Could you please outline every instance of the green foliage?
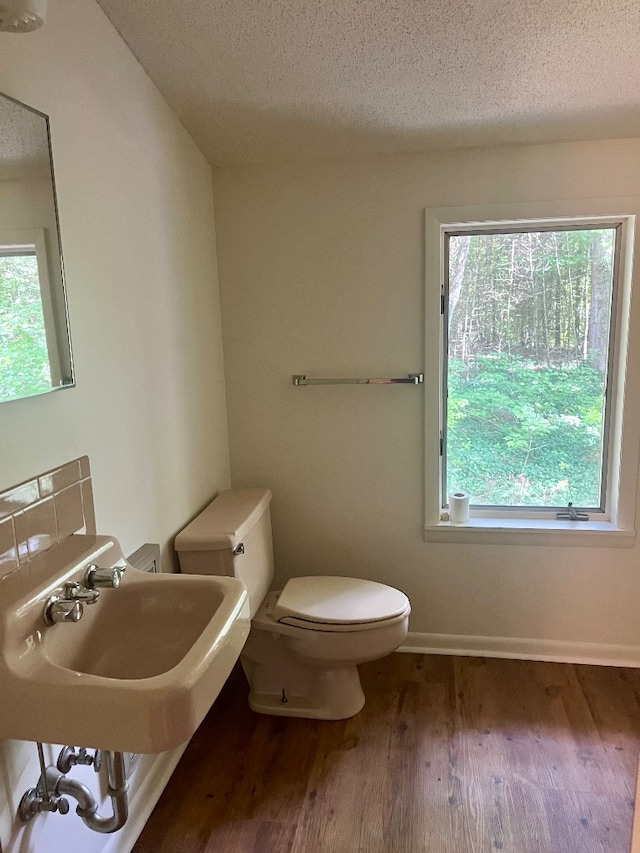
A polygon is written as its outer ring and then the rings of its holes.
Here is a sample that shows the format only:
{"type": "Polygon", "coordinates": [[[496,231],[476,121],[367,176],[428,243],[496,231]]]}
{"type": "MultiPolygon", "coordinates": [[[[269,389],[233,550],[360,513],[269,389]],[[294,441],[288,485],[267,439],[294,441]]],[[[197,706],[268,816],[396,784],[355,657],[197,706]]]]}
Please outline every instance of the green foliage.
{"type": "Polygon", "coordinates": [[[600,503],[603,407],[612,290],[615,231],[613,226],[458,233],[449,238],[447,457],[447,490],[468,489],[474,504],[518,506],[565,506],[569,500],[579,507],[597,507],[600,503]]]}
{"type": "Polygon", "coordinates": [[[36,259],[33,255],[0,256],[0,401],[37,394],[51,389],[49,362],[36,259]]]}
{"type": "Polygon", "coordinates": [[[572,367],[546,367],[520,357],[477,355],[466,363],[459,359],[449,359],[447,442],[447,491],[463,488],[470,492],[474,504],[530,506],[564,506],[570,500],[577,506],[588,507],[599,506],[601,431],[603,403],[603,378],[597,371],[585,364],[572,367]]]}

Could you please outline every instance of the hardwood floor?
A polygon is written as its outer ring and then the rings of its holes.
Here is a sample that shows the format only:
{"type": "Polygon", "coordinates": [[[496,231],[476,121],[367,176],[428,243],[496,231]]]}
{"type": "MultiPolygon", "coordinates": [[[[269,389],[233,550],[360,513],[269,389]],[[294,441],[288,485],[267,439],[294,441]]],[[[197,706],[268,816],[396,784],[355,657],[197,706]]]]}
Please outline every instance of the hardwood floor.
{"type": "Polygon", "coordinates": [[[325,722],[262,716],[250,711],[246,703],[247,688],[241,670],[235,671],[186,751],[134,849],[134,853],[485,853],[629,853],[640,739],[640,670],[508,660],[396,654],[360,668],[367,703],[362,713],[347,721],[325,722]]]}

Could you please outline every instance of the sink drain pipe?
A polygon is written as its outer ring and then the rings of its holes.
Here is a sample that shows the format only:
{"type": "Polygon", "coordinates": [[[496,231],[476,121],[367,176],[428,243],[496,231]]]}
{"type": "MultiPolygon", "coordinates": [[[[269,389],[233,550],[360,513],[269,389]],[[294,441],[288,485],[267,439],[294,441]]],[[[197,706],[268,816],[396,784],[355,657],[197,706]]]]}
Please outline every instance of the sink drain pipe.
{"type": "Polygon", "coordinates": [[[108,777],[108,787],[107,791],[111,799],[113,814],[109,816],[101,816],[98,811],[98,806],[92,793],[84,784],[65,775],[61,775],[57,782],[56,789],[60,794],[70,796],[77,800],[78,804],[76,812],[90,829],[102,833],[111,833],[121,829],[128,817],[128,795],[123,753],[107,751],[105,755],[108,777]]]}
{"type": "Polygon", "coordinates": [[[23,822],[28,822],[41,812],[52,812],[57,811],[63,815],[69,812],[69,804],[64,795],[72,797],[78,802],[76,813],[91,830],[101,833],[113,833],[122,828],[128,818],[128,795],[123,753],[108,751],[97,753],[90,759],[83,748],[77,755],[73,747],[66,747],[62,750],[58,759],[58,768],[52,765],[45,767],[42,746],[38,743],[38,750],[42,771],[37,786],[26,791],[21,800],[18,811],[19,816],[23,822]],[[66,771],[74,764],[93,764],[97,771],[100,767],[101,754],[106,759],[108,784],[107,791],[112,803],[112,816],[99,815],[98,806],[94,796],[87,786],[77,780],[69,778],[59,770],[61,764],[66,771]]]}

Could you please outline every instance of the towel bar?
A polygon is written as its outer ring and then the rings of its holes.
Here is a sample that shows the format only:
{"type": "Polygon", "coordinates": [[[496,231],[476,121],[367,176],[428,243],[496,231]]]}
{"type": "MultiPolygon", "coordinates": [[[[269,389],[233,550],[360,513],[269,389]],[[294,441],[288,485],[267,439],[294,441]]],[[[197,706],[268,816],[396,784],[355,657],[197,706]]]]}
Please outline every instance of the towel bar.
{"type": "Polygon", "coordinates": [[[411,373],[407,377],[397,378],[358,378],[336,379],[311,379],[304,375],[292,375],[292,382],[294,386],[311,385],[327,385],[364,384],[410,384],[415,385],[424,383],[424,374],[420,373],[411,373]]]}

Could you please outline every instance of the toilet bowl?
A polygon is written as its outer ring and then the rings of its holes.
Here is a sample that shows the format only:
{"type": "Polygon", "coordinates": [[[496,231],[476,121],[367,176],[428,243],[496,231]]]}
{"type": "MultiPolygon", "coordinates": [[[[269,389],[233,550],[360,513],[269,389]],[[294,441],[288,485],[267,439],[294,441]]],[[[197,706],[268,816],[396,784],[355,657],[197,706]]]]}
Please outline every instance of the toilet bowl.
{"type": "Polygon", "coordinates": [[[324,719],[342,719],[359,713],[365,702],[357,668],[357,664],[383,657],[399,647],[407,636],[410,603],[405,594],[391,586],[367,580],[332,576],[292,577],[281,591],[267,592],[273,577],[273,564],[270,513],[271,492],[267,489],[242,489],[223,492],[177,536],[175,545],[182,573],[235,575],[244,582],[249,592],[252,623],[250,634],[241,656],[241,661],[250,686],[249,704],[254,711],[284,716],[324,719]]]}

